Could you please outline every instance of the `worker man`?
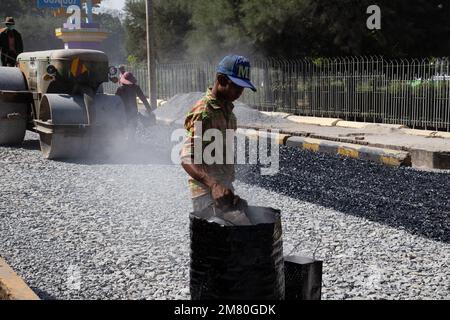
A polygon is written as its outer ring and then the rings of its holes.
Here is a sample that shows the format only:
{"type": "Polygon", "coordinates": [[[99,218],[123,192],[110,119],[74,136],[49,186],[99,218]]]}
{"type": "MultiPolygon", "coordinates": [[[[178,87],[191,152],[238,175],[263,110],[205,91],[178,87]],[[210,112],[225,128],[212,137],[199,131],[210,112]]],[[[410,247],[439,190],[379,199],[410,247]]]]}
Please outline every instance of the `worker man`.
{"type": "Polygon", "coordinates": [[[120,96],[126,108],[127,122],[127,138],[130,143],[134,142],[137,125],[138,118],[143,116],[138,112],[137,100],[137,96],[141,100],[145,107],[147,111],[149,118],[149,122],[154,117],[153,113],[154,109],[149,103],[141,88],[137,85],[137,81],[133,74],[129,72],[124,72],[121,76],[119,81],[120,85],[116,92],[116,95],[120,96]]]}
{"type": "Polygon", "coordinates": [[[18,31],[14,29],[15,25],[15,20],[11,17],[7,17],[4,23],[6,27],[0,30],[0,47],[1,61],[3,66],[14,67],[16,66],[16,60],[17,56],[23,52],[23,44],[21,35],[18,31]]]}
{"type": "MultiPolygon", "coordinates": [[[[247,58],[235,55],[225,56],[216,69],[216,74],[214,86],[208,89],[206,94],[191,110],[185,120],[185,127],[187,134],[181,152],[181,165],[190,176],[189,183],[194,211],[197,212],[210,207],[226,210],[246,206],[246,201],[235,195],[233,185],[235,178],[235,172],[234,163],[207,164],[202,160],[200,164],[195,158],[198,153],[202,154],[208,144],[202,135],[210,129],[217,129],[224,135],[222,140],[226,143],[232,143],[234,148],[234,141],[227,141],[225,135],[227,130],[235,131],[237,127],[237,119],[233,112],[234,106],[232,102],[236,100],[242,95],[244,88],[249,88],[255,92],[256,89],[250,80],[250,64],[247,58]],[[203,148],[200,150],[194,150],[199,144],[203,148]]],[[[230,146],[223,148],[224,154],[230,146]]],[[[227,158],[225,153],[221,159],[227,158]]]]}

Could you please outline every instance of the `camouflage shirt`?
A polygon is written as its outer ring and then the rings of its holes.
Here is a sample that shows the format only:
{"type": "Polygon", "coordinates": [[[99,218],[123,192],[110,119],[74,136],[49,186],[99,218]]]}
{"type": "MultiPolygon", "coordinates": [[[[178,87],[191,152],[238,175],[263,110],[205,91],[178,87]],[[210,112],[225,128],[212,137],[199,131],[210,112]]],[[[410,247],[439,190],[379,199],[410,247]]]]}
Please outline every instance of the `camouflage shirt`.
{"type": "MultiPolygon", "coordinates": [[[[218,182],[231,189],[233,188],[232,184],[235,179],[235,171],[234,164],[226,164],[226,132],[229,128],[233,134],[237,127],[237,122],[236,117],[233,112],[234,104],[216,99],[212,94],[212,89],[209,88],[204,98],[197,102],[188,114],[185,120],[185,127],[187,133],[181,153],[182,160],[194,159],[194,149],[195,141],[199,138],[202,148],[201,153],[212,141],[203,141],[203,138],[198,131],[200,127],[203,135],[209,129],[217,129],[221,132],[224,146],[223,153],[223,163],[219,164],[215,163],[211,164],[202,163],[205,167],[208,174],[215,178],[218,182]]],[[[189,183],[192,199],[209,193],[211,190],[205,185],[199,181],[189,178],[189,183]]],[[[228,148],[234,147],[234,140],[230,140],[232,144],[228,143],[228,148]]]]}

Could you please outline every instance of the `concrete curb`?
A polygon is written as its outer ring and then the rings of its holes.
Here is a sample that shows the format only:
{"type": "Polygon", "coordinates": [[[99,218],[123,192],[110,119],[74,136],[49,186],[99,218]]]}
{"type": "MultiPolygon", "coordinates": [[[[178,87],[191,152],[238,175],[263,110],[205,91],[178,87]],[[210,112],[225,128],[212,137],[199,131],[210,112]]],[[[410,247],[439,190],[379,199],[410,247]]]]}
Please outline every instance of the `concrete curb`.
{"type": "Polygon", "coordinates": [[[344,121],[344,120],[336,123],[336,127],[353,128],[357,129],[361,129],[366,128],[367,124],[367,123],[360,122],[344,121]]]}
{"type": "Polygon", "coordinates": [[[376,127],[392,129],[402,129],[407,128],[407,126],[398,124],[392,124],[374,123],[362,122],[348,121],[338,118],[325,118],[319,117],[297,116],[291,115],[284,117],[288,120],[299,124],[338,127],[358,129],[362,129],[372,127],[376,127]]]}
{"type": "Polygon", "coordinates": [[[411,166],[411,156],[409,152],[385,149],[358,145],[325,140],[302,137],[294,136],[296,137],[289,137],[286,142],[286,146],[297,147],[315,152],[319,152],[331,154],[336,154],[356,159],[367,160],[389,166],[393,166],[397,167],[402,166],[411,166]]]}
{"type": "Polygon", "coordinates": [[[394,124],[373,123],[362,122],[346,121],[342,120],[342,121],[337,122],[335,126],[337,127],[348,128],[358,129],[375,128],[380,127],[378,128],[395,129],[401,129],[408,128],[404,125],[394,124]]]}
{"type": "Polygon", "coordinates": [[[434,152],[425,150],[421,150],[413,149],[411,151],[412,163],[413,167],[417,168],[434,169],[446,170],[450,169],[450,152],[434,152]]]}
{"type": "Polygon", "coordinates": [[[296,116],[288,116],[286,119],[296,123],[303,124],[315,125],[324,126],[336,126],[337,122],[343,121],[342,119],[334,118],[324,118],[316,117],[296,116]]]}
{"type": "MultiPolygon", "coordinates": [[[[314,135],[307,132],[299,133],[295,133],[281,130],[260,128],[252,126],[245,126],[241,125],[237,130],[237,134],[242,134],[246,136],[250,139],[256,139],[259,137],[271,137],[277,140],[277,144],[282,145],[298,147],[315,152],[322,152],[330,154],[337,154],[357,159],[366,160],[389,166],[410,166],[421,169],[431,169],[446,170],[450,169],[450,152],[409,149],[400,146],[377,144],[369,144],[363,141],[355,141],[351,139],[339,138],[333,138],[324,136],[314,135]],[[267,130],[278,131],[279,134],[273,133],[268,133],[267,130]]],[[[176,122],[166,119],[157,118],[158,123],[164,125],[172,125],[176,122]]]]}
{"type": "MultiPolygon", "coordinates": [[[[396,129],[400,130],[406,134],[434,138],[441,138],[450,139],[450,132],[410,129],[406,125],[394,124],[373,123],[348,121],[338,118],[308,117],[310,116],[297,116],[284,112],[271,112],[261,111],[261,113],[271,117],[276,117],[289,120],[296,123],[308,125],[329,126],[356,129],[363,129],[373,127],[377,127],[389,129],[396,129]]],[[[174,119],[156,118],[161,123],[170,125],[176,122],[179,119],[174,119]]],[[[163,100],[158,100],[158,107],[162,107],[167,101],[163,100]]],[[[138,106],[145,110],[139,100],[138,106]]]]}
{"type": "Polygon", "coordinates": [[[176,120],[169,119],[165,118],[157,117],[156,118],[157,123],[167,125],[172,125],[176,120]]]}
{"type": "Polygon", "coordinates": [[[287,117],[292,116],[292,114],[283,112],[273,112],[261,111],[262,114],[272,117],[276,117],[284,119],[289,118],[287,117]]]}
{"type": "Polygon", "coordinates": [[[268,138],[276,140],[276,144],[281,145],[285,145],[287,140],[292,136],[290,135],[279,133],[275,133],[264,131],[260,131],[256,129],[253,129],[239,128],[236,130],[236,134],[239,134],[244,135],[250,139],[264,138],[268,138]]]}
{"type": "Polygon", "coordinates": [[[450,132],[436,131],[425,130],[411,129],[402,129],[402,132],[409,135],[421,136],[431,138],[441,138],[450,139],[450,132]]]}
{"type": "MultiPolygon", "coordinates": [[[[167,100],[157,99],[157,106],[158,108],[163,106],[166,102],[167,104],[167,100]]],[[[144,106],[140,99],[140,97],[139,99],[137,96],[136,101],[138,105],[138,107],[141,106],[143,107],[144,106]]],[[[151,101],[148,97],[147,99],[147,100],[150,105],[151,101]]]]}
{"type": "Polygon", "coordinates": [[[39,298],[27,285],[12,269],[1,257],[0,260],[0,300],[40,300],[39,298]]]}
{"type": "Polygon", "coordinates": [[[436,136],[442,138],[450,139],[450,132],[438,132],[436,136]]]}
{"type": "Polygon", "coordinates": [[[312,138],[295,136],[280,133],[280,134],[263,131],[259,131],[255,129],[247,129],[239,128],[236,132],[237,134],[241,134],[251,139],[257,139],[258,137],[275,139],[277,144],[284,145],[291,147],[297,147],[314,152],[319,152],[331,154],[336,154],[347,157],[356,159],[365,160],[393,167],[408,166],[412,165],[410,152],[402,151],[381,148],[371,147],[360,145],[312,138]]]}

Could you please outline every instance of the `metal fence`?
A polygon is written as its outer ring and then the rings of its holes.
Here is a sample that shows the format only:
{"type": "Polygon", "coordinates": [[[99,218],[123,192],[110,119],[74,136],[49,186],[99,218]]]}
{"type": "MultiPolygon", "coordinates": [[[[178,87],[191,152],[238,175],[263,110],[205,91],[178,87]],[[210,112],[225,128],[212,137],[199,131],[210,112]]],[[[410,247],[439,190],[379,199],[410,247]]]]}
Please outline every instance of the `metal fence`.
{"type": "MultiPolygon", "coordinates": [[[[240,100],[263,111],[279,111],[308,116],[341,118],[347,120],[380,123],[402,124],[415,128],[450,131],[450,64],[448,58],[430,59],[412,59],[390,60],[379,57],[342,57],[344,58],[287,60],[279,59],[255,60],[252,65],[252,81],[258,89],[257,93],[246,90],[240,100]]],[[[178,93],[203,91],[213,83],[215,65],[208,63],[157,64],[158,99],[167,99],[178,93]]],[[[130,69],[138,79],[143,89],[148,87],[146,69],[141,69],[130,69]]],[[[114,89],[110,84],[106,91],[112,92],[114,89]]]]}

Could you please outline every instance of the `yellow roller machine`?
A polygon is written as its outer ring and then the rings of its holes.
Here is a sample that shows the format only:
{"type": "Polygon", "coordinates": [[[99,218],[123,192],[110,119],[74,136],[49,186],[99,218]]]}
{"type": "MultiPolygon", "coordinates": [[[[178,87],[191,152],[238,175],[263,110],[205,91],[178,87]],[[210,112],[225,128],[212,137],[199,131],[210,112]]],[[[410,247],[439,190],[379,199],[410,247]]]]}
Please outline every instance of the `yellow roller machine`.
{"type": "Polygon", "coordinates": [[[114,69],[109,67],[107,56],[102,51],[74,49],[76,50],[58,50],[24,53],[18,56],[17,60],[19,68],[0,67],[0,145],[16,145],[22,143],[27,129],[39,133],[42,155],[48,159],[84,158],[88,156],[111,155],[120,150],[124,143],[124,133],[126,118],[124,105],[119,97],[102,93],[102,83],[109,81],[114,69]]]}

